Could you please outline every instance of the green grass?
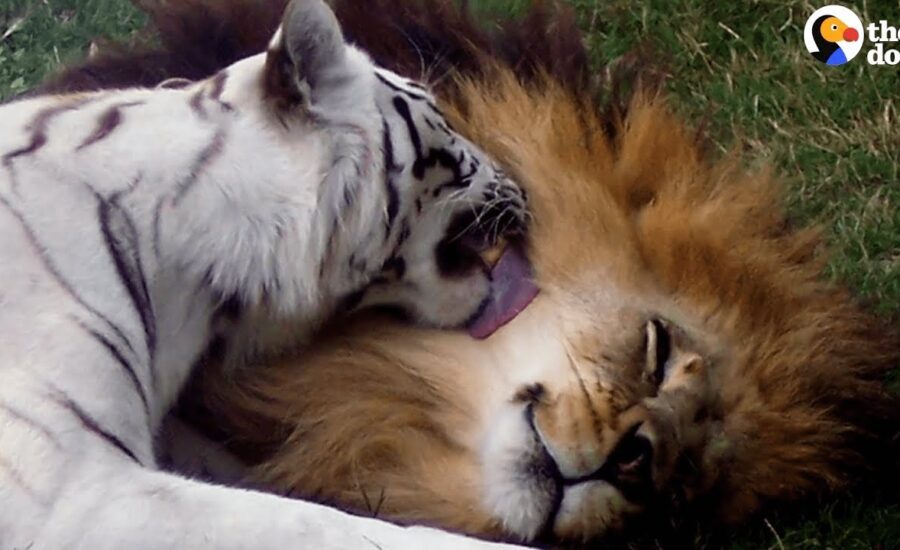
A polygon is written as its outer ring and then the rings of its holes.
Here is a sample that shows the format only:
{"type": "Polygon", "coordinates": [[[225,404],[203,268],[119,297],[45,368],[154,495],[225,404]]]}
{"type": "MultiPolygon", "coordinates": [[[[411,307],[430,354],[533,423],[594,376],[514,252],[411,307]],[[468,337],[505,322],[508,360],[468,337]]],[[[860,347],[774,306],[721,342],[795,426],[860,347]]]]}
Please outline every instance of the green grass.
{"type": "MultiPolygon", "coordinates": [[[[900,84],[897,68],[868,66],[861,57],[840,68],[823,67],[804,51],[802,28],[814,5],[799,0],[728,2],[696,0],[654,0],[639,2],[624,0],[573,0],[598,66],[640,45],[654,52],[671,76],[669,84],[674,106],[692,121],[708,117],[711,139],[722,152],[740,146],[752,160],[774,163],[789,186],[791,214],[802,222],[819,224],[826,230],[834,256],[829,267],[832,276],[847,282],[885,314],[900,312],[900,84]]],[[[144,21],[125,0],[3,0],[0,19],[0,100],[28,89],[59,64],[83,56],[93,38],[128,38],[144,21]]],[[[888,487],[881,491],[860,493],[803,510],[791,517],[769,515],[732,538],[730,546],[741,549],[774,548],[897,548],[900,542],[900,488],[888,487]]],[[[883,19],[900,26],[900,2],[885,1],[855,4],[864,22],[883,19]]],[[[487,10],[513,12],[527,5],[527,0],[480,0],[476,3],[487,10]]]]}
{"type": "Polygon", "coordinates": [[[0,84],[0,100],[7,98],[27,90],[39,82],[48,73],[63,63],[82,58],[86,53],[92,40],[102,37],[123,38],[142,26],[144,19],[126,0],[1,0],[0,5],[0,84]]]}
{"type": "MultiPolygon", "coordinates": [[[[818,222],[827,227],[835,254],[830,266],[833,275],[847,281],[885,312],[900,310],[900,124],[898,118],[900,81],[896,68],[870,66],[860,57],[844,67],[826,67],[809,56],[802,43],[803,26],[811,11],[807,1],[706,2],[687,0],[654,0],[635,10],[631,1],[597,2],[577,1],[589,32],[591,47],[598,59],[618,56],[643,39],[666,63],[672,75],[670,86],[680,108],[695,118],[711,112],[711,136],[722,152],[740,143],[753,158],[771,160],[790,183],[792,211],[800,220],[818,222]]],[[[868,2],[869,11],[859,13],[864,21],[884,19],[900,25],[900,3],[868,2]]]]}

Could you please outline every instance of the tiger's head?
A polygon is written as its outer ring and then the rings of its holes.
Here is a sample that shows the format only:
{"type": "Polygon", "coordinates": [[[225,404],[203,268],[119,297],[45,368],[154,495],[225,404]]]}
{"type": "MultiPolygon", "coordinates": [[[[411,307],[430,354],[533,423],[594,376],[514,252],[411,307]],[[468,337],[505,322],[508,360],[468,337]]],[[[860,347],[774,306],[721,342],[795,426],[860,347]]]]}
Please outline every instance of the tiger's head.
{"type": "Polygon", "coordinates": [[[340,328],[300,356],[259,370],[254,377],[209,393],[229,436],[248,443],[246,456],[257,461],[254,479],[269,489],[407,523],[426,523],[489,537],[525,541],[585,542],[654,517],[696,515],[728,523],[744,520],[766,502],[793,499],[844,485],[851,465],[863,461],[857,444],[896,413],[896,405],[879,378],[900,359],[900,342],[880,320],[861,311],[845,291],[822,279],[819,241],[814,232],[789,228],[780,212],[778,185],[765,173],[745,173],[737,162],[707,162],[696,139],[655,96],[639,95],[617,120],[592,115],[554,83],[526,86],[502,70],[486,82],[465,83],[466,132],[523,177],[534,215],[530,251],[541,295],[511,323],[481,343],[461,334],[411,328],[382,319],[364,319],[340,328]]]}
{"type": "MultiPolygon", "coordinates": [[[[384,305],[401,309],[421,323],[440,327],[459,326],[480,316],[491,296],[491,267],[480,255],[501,239],[524,238],[526,222],[526,200],[523,190],[482,150],[453,129],[437,105],[437,100],[424,85],[376,65],[367,54],[346,41],[333,11],[321,0],[294,0],[289,3],[265,54],[249,57],[228,67],[207,81],[207,97],[224,109],[259,101],[267,112],[257,123],[268,125],[288,143],[319,147],[323,156],[321,183],[315,191],[316,219],[312,239],[323,245],[326,257],[319,269],[318,278],[331,295],[339,297],[343,310],[384,305]],[[308,144],[310,132],[323,137],[320,143],[308,144]]],[[[274,151],[268,155],[288,166],[274,151]]]]}

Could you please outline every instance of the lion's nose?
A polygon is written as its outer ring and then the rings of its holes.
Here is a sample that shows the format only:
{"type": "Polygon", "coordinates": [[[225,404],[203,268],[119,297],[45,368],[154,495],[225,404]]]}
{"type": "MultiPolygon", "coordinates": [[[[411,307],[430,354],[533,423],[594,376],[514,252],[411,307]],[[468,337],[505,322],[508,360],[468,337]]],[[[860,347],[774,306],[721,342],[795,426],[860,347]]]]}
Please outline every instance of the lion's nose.
{"type": "Polygon", "coordinates": [[[565,485],[572,485],[593,480],[602,480],[624,487],[646,487],[651,480],[653,445],[650,439],[638,432],[643,422],[637,421],[616,436],[610,431],[600,434],[575,422],[566,423],[564,428],[557,423],[550,422],[548,417],[541,418],[541,408],[535,410],[529,407],[529,419],[540,443],[555,464],[560,477],[565,485]]]}
{"type": "Polygon", "coordinates": [[[602,466],[613,447],[614,434],[608,426],[600,425],[592,415],[586,413],[581,403],[573,399],[556,401],[553,405],[541,403],[530,406],[532,426],[540,442],[558,468],[560,476],[564,479],[574,479],[587,476],[602,466]]]}

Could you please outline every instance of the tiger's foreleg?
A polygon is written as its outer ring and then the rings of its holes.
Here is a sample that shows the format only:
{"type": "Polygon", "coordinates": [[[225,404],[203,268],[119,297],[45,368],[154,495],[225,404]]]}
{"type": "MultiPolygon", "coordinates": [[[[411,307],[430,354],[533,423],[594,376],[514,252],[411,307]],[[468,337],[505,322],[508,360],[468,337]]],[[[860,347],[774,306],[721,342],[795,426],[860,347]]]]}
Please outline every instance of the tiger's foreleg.
{"type": "Polygon", "coordinates": [[[189,549],[200,548],[238,549],[306,547],[319,550],[364,548],[383,549],[426,548],[430,550],[455,550],[504,547],[460,537],[425,528],[404,528],[373,519],[358,517],[316,504],[260,493],[202,483],[120,462],[117,467],[107,465],[82,471],[80,481],[70,483],[67,491],[59,496],[46,529],[37,540],[18,541],[8,548],[52,549],[71,548],[147,550],[169,548],[189,549]]]}

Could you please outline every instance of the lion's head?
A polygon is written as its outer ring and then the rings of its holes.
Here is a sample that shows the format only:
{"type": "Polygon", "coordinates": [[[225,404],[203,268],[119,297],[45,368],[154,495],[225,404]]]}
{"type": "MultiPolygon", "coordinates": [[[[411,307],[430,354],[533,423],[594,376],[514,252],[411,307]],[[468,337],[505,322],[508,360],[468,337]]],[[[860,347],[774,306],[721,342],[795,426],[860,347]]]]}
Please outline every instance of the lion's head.
{"type": "Polygon", "coordinates": [[[230,419],[231,435],[272,449],[255,469],[256,479],[269,488],[407,522],[425,522],[480,535],[529,541],[542,537],[584,540],[618,528],[642,514],[691,505],[705,508],[723,521],[740,521],[768,499],[789,499],[842,484],[862,427],[853,415],[884,420],[891,410],[878,376],[897,361],[898,341],[887,336],[881,321],[860,311],[845,292],[822,280],[815,233],[788,227],[779,209],[777,186],[766,173],[745,174],[736,162],[705,162],[693,136],[654,97],[638,96],[610,136],[598,120],[553,83],[526,86],[502,71],[489,81],[463,84],[466,112],[457,124],[501,159],[527,185],[534,214],[530,252],[541,294],[521,315],[485,342],[464,335],[416,329],[383,318],[363,319],[336,329],[310,351],[273,365],[228,390],[220,414],[230,419]]]}
{"type": "MultiPolygon", "coordinates": [[[[486,341],[476,341],[463,334],[416,329],[385,317],[369,316],[335,326],[310,350],[234,379],[207,378],[206,397],[233,448],[256,462],[254,480],[273,490],[403,522],[427,523],[494,538],[586,540],[662,511],[740,522],[765,502],[790,500],[844,485],[850,469],[864,462],[861,449],[896,419],[897,403],[881,385],[885,372],[900,363],[900,341],[887,322],[864,312],[846,291],[822,278],[822,246],[814,230],[793,228],[781,211],[779,186],[766,170],[747,173],[739,159],[708,160],[700,138],[670,113],[661,97],[638,83],[630,100],[597,106],[584,52],[571,16],[538,9],[519,22],[484,33],[454,3],[441,0],[334,2],[346,31],[381,63],[406,73],[427,69],[437,79],[456,128],[484,147],[527,187],[534,218],[528,248],[541,294],[522,314],[486,341]]],[[[190,1],[182,11],[170,6],[154,14],[168,45],[168,55],[112,56],[69,74],[69,85],[80,87],[198,76],[250,48],[282,0],[272,0],[265,11],[251,0],[190,1]]]]}

